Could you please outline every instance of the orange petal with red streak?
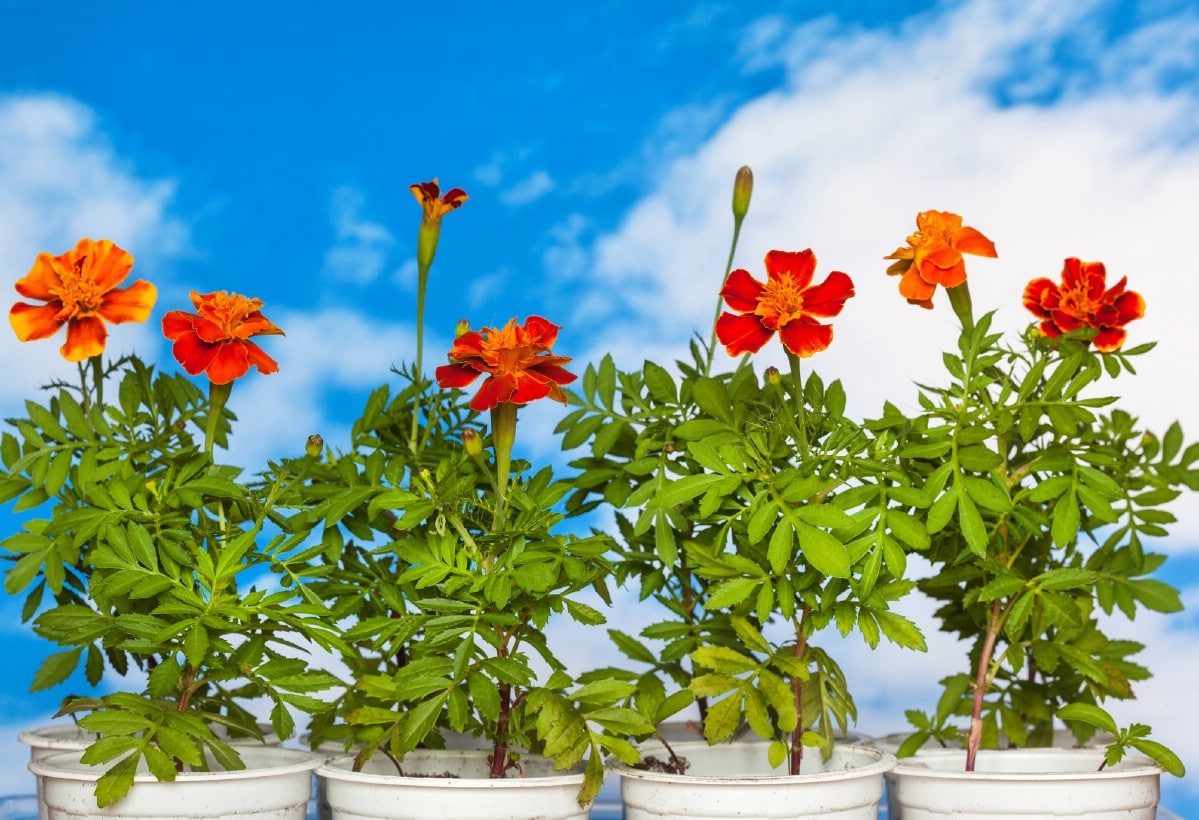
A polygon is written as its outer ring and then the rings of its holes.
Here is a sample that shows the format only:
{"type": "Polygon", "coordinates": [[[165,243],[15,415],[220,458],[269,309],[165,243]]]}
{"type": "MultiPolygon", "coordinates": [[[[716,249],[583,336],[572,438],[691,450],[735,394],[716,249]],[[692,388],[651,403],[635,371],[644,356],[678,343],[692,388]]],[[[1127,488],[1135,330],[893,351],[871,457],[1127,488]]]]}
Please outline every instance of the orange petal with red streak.
{"type": "Polygon", "coordinates": [[[57,318],[60,306],[57,302],[44,305],[35,305],[19,302],[13,305],[9,314],[10,323],[18,339],[23,342],[47,338],[54,335],[63,326],[63,321],[57,318]]]}

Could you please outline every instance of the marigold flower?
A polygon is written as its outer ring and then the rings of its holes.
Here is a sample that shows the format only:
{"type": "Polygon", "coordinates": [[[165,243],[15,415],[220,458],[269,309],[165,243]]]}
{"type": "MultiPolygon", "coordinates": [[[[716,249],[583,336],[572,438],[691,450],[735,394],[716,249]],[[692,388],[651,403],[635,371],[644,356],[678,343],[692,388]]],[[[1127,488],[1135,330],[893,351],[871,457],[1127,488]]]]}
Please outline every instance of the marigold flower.
{"type": "Polygon", "coordinates": [[[816,258],[810,249],[799,252],[769,251],[764,258],[768,281],[760,282],[743,269],[736,269],[730,273],[720,294],[728,306],[739,313],[722,312],[716,323],[716,335],[730,355],[758,351],[777,331],[785,348],[796,356],[807,357],[828,347],[834,337],[831,325],[820,324],[818,319],[835,317],[840,313],[846,300],[855,294],[853,282],[847,274],[835,270],[821,283],[813,285],[816,258]]]}
{"type": "Polygon", "coordinates": [[[1086,326],[1099,331],[1090,341],[1097,350],[1104,352],[1119,350],[1127,337],[1124,324],[1144,316],[1145,304],[1141,294],[1126,289],[1126,276],[1111,288],[1106,290],[1106,271],[1102,262],[1083,262],[1077,258],[1067,258],[1064,264],[1060,286],[1047,278],[1034,279],[1026,287],[1023,298],[1025,307],[1041,320],[1039,331],[1050,339],[1086,326]]]}
{"type": "Polygon", "coordinates": [[[409,186],[414,196],[423,208],[425,221],[434,221],[439,222],[443,215],[459,207],[469,199],[465,191],[456,187],[451,189],[441,196],[438,179],[434,178],[431,182],[416,183],[409,186]]]}
{"type": "Polygon", "coordinates": [[[59,351],[69,361],[79,362],[103,353],[107,337],[106,323],[142,322],[148,318],[157,296],[155,285],[140,279],[125,289],[115,288],[132,272],[133,256],[108,240],[94,241],[85,237],[79,241],[74,249],[57,257],[43,251],[37,258],[29,274],[15,283],[16,290],[22,296],[47,303],[39,306],[17,301],[9,311],[10,324],[21,342],[51,337],[66,323],[67,339],[59,351]]]}
{"type": "Polygon", "coordinates": [[[888,275],[902,275],[899,286],[900,294],[911,303],[930,309],[937,284],[949,288],[962,284],[967,277],[963,253],[993,258],[997,257],[995,246],[988,238],[974,228],[962,225],[962,217],[954,213],[938,211],[924,211],[917,215],[917,232],[907,237],[908,247],[901,247],[885,258],[898,260],[887,269],[888,275]]]}
{"type": "Polygon", "coordinates": [[[261,300],[223,291],[204,294],[193,292],[189,295],[197,312],[193,314],[178,310],[168,312],[162,319],[163,334],[173,342],[173,354],[188,373],[194,376],[204,372],[213,384],[225,384],[244,376],[252,364],[263,374],[276,373],[279,365],[249,338],[260,335],[284,335],[283,331],[263,316],[261,300]]]}
{"type": "Polygon", "coordinates": [[[486,327],[479,331],[469,331],[457,337],[449,353],[450,364],[438,367],[434,373],[441,388],[461,388],[470,384],[481,374],[490,374],[469,404],[476,411],[489,410],[502,403],[521,405],[546,397],[565,403],[566,399],[560,386],[574,381],[577,377],[561,367],[570,361],[570,357],[552,355],[551,349],[560,328],[540,316],[530,316],[522,327],[514,317],[501,329],[486,327]]]}

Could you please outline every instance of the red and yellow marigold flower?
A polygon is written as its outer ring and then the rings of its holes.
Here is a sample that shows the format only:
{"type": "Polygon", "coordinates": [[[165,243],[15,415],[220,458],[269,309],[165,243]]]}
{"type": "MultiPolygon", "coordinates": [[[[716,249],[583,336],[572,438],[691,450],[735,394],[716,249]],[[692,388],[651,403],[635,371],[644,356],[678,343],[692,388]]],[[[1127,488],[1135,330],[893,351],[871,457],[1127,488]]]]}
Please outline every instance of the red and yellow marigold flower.
{"type": "Polygon", "coordinates": [[[966,281],[967,275],[963,253],[993,258],[997,257],[995,246],[988,238],[974,228],[962,225],[962,217],[954,213],[938,211],[925,211],[917,214],[917,232],[907,237],[908,247],[901,247],[885,258],[898,260],[887,269],[888,275],[902,275],[899,286],[900,294],[910,303],[931,309],[933,296],[937,285],[952,288],[966,281]]]}
{"type": "Polygon", "coordinates": [[[784,347],[794,355],[807,357],[828,347],[833,337],[832,325],[822,324],[817,320],[838,316],[846,300],[854,295],[853,282],[847,274],[834,270],[821,284],[812,284],[817,260],[810,249],[798,252],[770,251],[765,256],[767,280],[761,283],[742,268],[730,273],[720,294],[729,308],[739,313],[723,312],[716,321],[716,335],[731,356],[758,351],[777,331],[784,347]]]}
{"type": "Polygon", "coordinates": [[[443,215],[459,207],[469,199],[466,193],[463,189],[455,187],[446,192],[444,196],[441,195],[437,178],[429,182],[415,183],[409,186],[411,191],[423,210],[423,220],[429,222],[439,222],[443,215]]]}
{"type": "Polygon", "coordinates": [[[124,289],[115,287],[126,279],[133,267],[133,256],[108,240],[94,241],[85,237],[79,241],[74,249],[58,256],[43,252],[37,258],[29,274],[16,282],[16,290],[21,296],[46,303],[39,306],[17,301],[10,310],[10,323],[19,340],[28,341],[51,337],[66,323],[67,339],[60,351],[66,360],[77,362],[99,355],[105,348],[107,333],[106,323],[143,322],[148,318],[156,300],[157,292],[153,284],[140,279],[124,289]]]}
{"type": "Polygon", "coordinates": [[[1097,350],[1104,352],[1119,350],[1126,338],[1125,324],[1144,316],[1145,304],[1141,294],[1126,289],[1126,276],[1110,288],[1106,288],[1106,271],[1102,262],[1084,262],[1076,258],[1067,258],[1064,264],[1060,286],[1047,278],[1039,278],[1029,283],[1025,290],[1023,299],[1025,307],[1041,320],[1039,331],[1050,339],[1084,327],[1096,329],[1097,333],[1090,341],[1097,350]]]}
{"type": "Polygon", "coordinates": [[[490,410],[501,404],[521,405],[546,397],[565,403],[566,399],[560,387],[573,381],[577,378],[561,366],[571,361],[570,357],[552,355],[551,349],[560,328],[540,316],[530,316],[522,327],[514,317],[501,329],[486,327],[479,331],[468,331],[457,337],[449,353],[450,364],[438,367],[434,373],[441,388],[464,388],[486,373],[486,379],[469,404],[476,411],[490,410]]]}
{"type": "Polygon", "coordinates": [[[226,384],[244,376],[252,364],[261,373],[268,374],[278,371],[278,364],[249,338],[261,335],[284,335],[283,331],[263,316],[261,300],[223,291],[204,294],[193,292],[189,295],[197,313],[187,313],[179,310],[168,312],[162,319],[163,334],[174,343],[172,353],[188,373],[194,376],[204,372],[213,384],[226,384]]]}

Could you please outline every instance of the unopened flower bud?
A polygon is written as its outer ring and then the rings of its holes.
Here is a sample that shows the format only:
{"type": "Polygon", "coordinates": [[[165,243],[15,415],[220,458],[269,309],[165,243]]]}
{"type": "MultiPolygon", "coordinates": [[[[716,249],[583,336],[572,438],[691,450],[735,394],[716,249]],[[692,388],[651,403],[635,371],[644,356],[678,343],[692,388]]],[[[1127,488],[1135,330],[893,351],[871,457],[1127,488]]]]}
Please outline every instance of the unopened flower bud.
{"type": "Polygon", "coordinates": [[[455,334],[455,338],[459,337],[470,331],[470,324],[468,319],[460,319],[456,325],[455,334]]]}
{"type": "Polygon", "coordinates": [[[318,434],[313,434],[308,437],[305,446],[305,452],[308,457],[314,458],[320,455],[323,450],[323,438],[318,434]]]}
{"type": "Polygon", "coordinates": [[[747,166],[742,166],[736,174],[732,200],[732,210],[735,218],[739,220],[745,216],[748,210],[753,186],[753,177],[751,169],[747,166]]]}
{"type": "Polygon", "coordinates": [[[764,373],[766,381],[773,386],[778,386],[781,382],[781,374],[778,368],[774,366],[768,366],[764,373]]]}
{"type": "Polygon", "coordinates": [[[462,439],[466,452],[473,457],[481,455],[483,450],[482,439],[474,428],[466,427],[462,433],[462,439]]]}

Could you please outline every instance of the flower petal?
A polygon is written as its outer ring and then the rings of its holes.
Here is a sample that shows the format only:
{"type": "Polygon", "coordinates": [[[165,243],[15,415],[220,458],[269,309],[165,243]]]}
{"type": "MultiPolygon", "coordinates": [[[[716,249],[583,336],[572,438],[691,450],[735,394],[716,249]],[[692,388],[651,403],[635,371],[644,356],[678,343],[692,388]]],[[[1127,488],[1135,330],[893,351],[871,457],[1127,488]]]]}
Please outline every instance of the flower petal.
{"type": "Polygon", "coordinates": [[[829,325],[823,325],[800,320],[787,323],[780,330],[780,339],[787,350],[801,358],[805,358],[824,350],[830,345],[833,337],[833,328],[829,325]]]}
{"type": "Polygon", "coordinates": [[[920,274],[927,282],[948,287],[953,287],[960,284],[966,280],[966,269],[960,252],[950,247],[940,247],[928,253],[919,267],[920,274]]]}
{"type": "Polygon", "coordinates": [[[247,341],[243,343],[245,347],[248,363],[256,367],[259,373],[264,374],[269,374],[277,372],[279,368],[277,362],[263,351],[258,345],[252,342],[247,341]]]}
{"type": "Polygon", "coordinates": [[[460,364],[455,363],[437,367],[435,371],[435,377],[440,387],[445,388],[463,388],[474,382],[480,374],[479,370],[460,364]]]}
{"type": "Polygon", "coordinates": [[[57,300],[56,294],[61,285],[61,270],[58,258],[47,252],[43,252],[38,255],[30,272],[15,283],[15,288],[20,295],[27,298],[43,301],[57,300]]]}
{"type": "Polygon", "coordinates": [[[105,321],[115,324],[130,322],[143,322],[148,319],[157,297],[157,290],[154,285],[144,280],[139,280],[127,288],[110,290],[104,297],[98,313],[105,321]]]}
{"type": "Polygon", "coordinates": [[[816,259],[814,253],[809,249],[797,252],[770,250],[765,257],[765,266],[770,279],[779,280],[789,274],[797,289],[804,290],[811,284],[816,265],[816,259]]]}
{"type": "Polygon", "coordinates": [[[10,323],[18,339],[23,342],[48,338],[57,333],[64,323],[58,316],[61,305],[55,301],[45,305],[35,305],[19,302],[13,305],[9,314],[10,323]]]}
{"type": "Polygon", "coordinates": [[[249,362],[248,343],[238,340],[233,340],[213,346],[215,353],[205,370],[206,375],[213,384],[225,384],[242,377],[248,372],[249,362]]]}
{"type": "Polygon", "coordinates": [[[176,337],[171,352],[189,374],[195,376],[205,371],[217,353],[217,345],[204,343],[194,332],[188,332],[176,337]]]}
{"type": "Polygon", "coordinates": [[[763,283],[756,279],[745,269],[735,269],[728,276],[722,289],[719,294],[731,309],[740,312],[753,312],[757,307],[764,289],[763,283]]]}
{"type": "Polygon", "coordinates": [[[107,291],[123,282],[132,270],[134,262],[132,255],[109,240],[94,241],[86,238],[78,242],[73,253],[76,260],[86,257],[86,269],[88,277],[99,291],[107,291]]]}
{"type": "Polygon", "coordinates": [[[993,242],[986,237],[982,233],[971,227],[965,226],[957,231],[953,238],[953,246],[958,250],[963,253],[993,258],[997,258],[997,253],[993,242]]]}
{"type": "Polygon", "coordinates": [[[909,301],[921,303],[930,302],[936,290],[935,285],[926,282],[920,274],[918,268],[913,266],[902,277],[899,284],[899,294],[909,301]]]}
{"type": "Polygon", "coordinates": [[[105,324],[99,317],[92,315],[68,321],[67,338],[60,351],[64,358],[73,362],[80,362],[102,353],[105,347],[107,332],[105,324]]]}
{"type": "Polygon", "coordinates": [[[773,331],[764,326],[758,317],[752,314],[736,314],[725,312],[717,319],[715,327],[717,338],[725,347],[729,355],[734,356],[749,352],[757,352],[773,335],[773,331]]]}
{"type": "Polygon", "coordinates": [[[1051,310],[1055,309],[1060,301],[1060,292],[1057,285],[1053,281],[1046,278],[1039,278],[1032,281],[1026,286],[1023,297],[1023,305],[1036,316],[1043,319],[1049,318],[1051,310]]]}
{"type": "Polygon", "coordinates": [[[168,340],[175,341],[185,334],[194,333],[193,320],[197,317],[179,310],[174,310],[166,313],[162,319],[162,330],[164,335],[168,340]]]}
{"type": "Polygon", "coordinates": [[[805,314],[822,317],[833,317],[838,315],[844,307],[845,301],[855,295],[853,280],[846,274],[839,271],[832,271],[824,282],[810,288],[803,294],[803,308],[805,314]]]}

